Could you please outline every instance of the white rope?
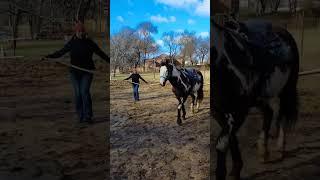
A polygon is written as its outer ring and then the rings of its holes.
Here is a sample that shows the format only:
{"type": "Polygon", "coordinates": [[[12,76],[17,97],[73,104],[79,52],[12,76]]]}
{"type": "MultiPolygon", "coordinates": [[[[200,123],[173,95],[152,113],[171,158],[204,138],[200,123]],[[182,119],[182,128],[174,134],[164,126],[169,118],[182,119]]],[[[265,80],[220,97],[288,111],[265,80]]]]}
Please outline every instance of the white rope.
{"type": "Polygon", "coordinates": [[[320,69],[316,69],[312,70],[299,72],[299,76],[309,75],[316,74],[320,73],[320,69]]]}
{"type": "Polygon", "coordinates": [[[49,61],[55,62],[63,65],[66,66],[70,67],[83,71],[94,74],[96,72],[94,70],[90,70],[76,66],[69,63],[64,62],[60,60],[50,59],[49,61]]]}

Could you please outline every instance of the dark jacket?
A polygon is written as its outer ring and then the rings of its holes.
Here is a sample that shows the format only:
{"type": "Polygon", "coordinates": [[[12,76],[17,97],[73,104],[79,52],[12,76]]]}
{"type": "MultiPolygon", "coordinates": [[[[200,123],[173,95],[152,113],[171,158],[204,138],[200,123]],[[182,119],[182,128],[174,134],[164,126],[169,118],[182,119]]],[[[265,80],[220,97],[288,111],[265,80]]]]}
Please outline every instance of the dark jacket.
{"type": "Polygon", "coordinates": [[[46,56],[48,58],[58,58],[62,56],[68,52],[70,52],[71,64],[76,66],[90,70],[95,69],[95,67],[94,63],[92,59],[93,53],[97,54],[98,55],[103,59],[109,62],[109,59],[107,55],[102,51],[94,41],[88,38],[84,39],[79,39],[74,36],[73,36],[71,40],[60,50],[46,56]]]}
{"type": "Polygon", "coordinates": [[[132,80],[132,82],[137,83],[141,82],[139,80],[139,79],[143,80],[146,84],[148,82],[144,80],[140,75],[141,74],[135,73],[133,73],[127,78],[123,80],[127,80],[131,78],[132,80]]]}

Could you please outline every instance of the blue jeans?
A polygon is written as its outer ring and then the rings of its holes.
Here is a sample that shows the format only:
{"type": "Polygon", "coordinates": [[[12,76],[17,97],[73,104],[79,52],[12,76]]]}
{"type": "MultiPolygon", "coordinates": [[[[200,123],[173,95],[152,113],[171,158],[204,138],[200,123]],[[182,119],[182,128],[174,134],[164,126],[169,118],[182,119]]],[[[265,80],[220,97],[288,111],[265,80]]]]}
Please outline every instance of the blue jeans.
{"type": "Polygon", "coordinates": [[[133,85],[133,90],[134,100],[139,101],[139,91],[138,93],[139,85],[137,84],[133,84],[132,87],[133,85]]]}
{"type": "Polygon", "coordinates": [[[78,115],[80,122],[84,120],[91,120],[93,114],[92,109],[92,101],[90,92],[90,88],[93,77],[93,74],[86,72],[81,71],[79,70],[71,69],[70,71],[71,77],[71,81],[73,85],[75,97],[75,101],[76,111],[78,115]]]}

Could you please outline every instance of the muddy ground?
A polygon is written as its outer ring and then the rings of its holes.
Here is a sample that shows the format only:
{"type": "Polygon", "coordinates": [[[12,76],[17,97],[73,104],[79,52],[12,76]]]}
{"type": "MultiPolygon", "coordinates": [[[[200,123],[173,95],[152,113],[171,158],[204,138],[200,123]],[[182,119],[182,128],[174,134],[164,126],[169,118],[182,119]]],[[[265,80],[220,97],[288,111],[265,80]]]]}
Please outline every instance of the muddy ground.
{"type": "Polygon", "coordinates": [[[177,101],[171,91],[171,86],[161,87],[157,81],[154,81],[149,85],[142,84],[140,91],[140,101],[136,103],[133,102],[131,83],[123,82],[113,82],[111,88],[111,151],[110,155],[111,161],[111,176],[115,179],[207,179],[209,172],[209,154],[210,150],[209,143],[209,99],[207,95],[204,100],[200,111],[196,114],[192,115],[189,110],[190,101],[187,101],[187,118],[180,127],[176,124],[177,110],[177,101]]]}
{"type": "Polygon", "coordinates": [[[73,92],[69,78],[68,68],[52,62],[41,62],[35,59],[21,59],[1,60],[0,67],[0,180],[27,180],[31,179],[56,180],[75,180],[104,179],[106,176],[106,159],[107,155],[106,146],[107,111],[106,86],[106,77],[103,73],[96,75],[92,86],[93,106],[96,124],[88,126],[80,127],[77,122],[73,104],[73,92]]]}
{"type": "MultiPolygon", "coordinates": [[[[54,63],[42,62],[33,59],[19,60],[1,61],[0,78],[0,179],[9,180],[27,180],[31,179],[56,180],[74,180],[105,179],[107,167],[106,163],[107,155],[106,141],[107,123],[107,107],[105,74],[96,74],[92,89],[96,124],[84,127],[77,126],[73,103],[73,94],[67,69],[54,63]]],[[[111,83],[111,106],[110,151],[111,175],[112,179],[208,179],[210,167],[209,163],[210,151],[210,130],[213,143],[220,128],[213,122],[210,129],[208,88],[200,112],[194,115],[190,114],[188,104],[187,111],[187,119],[181,127],[176,124],[176,108],[177,102],[173,95],[169,86],[163,88],[156,85],[141,85],[140,92],[141,102],[133,103],[130,83],[116,81],[111,83]]],[[[250,180],[308,180],[319,179],[320,173],[320,95],[319,74],[300,78],[299,84],[300,108],[300,116],[294,132],[288,137],[287,158],[283,161],[275,161],[265,164],[258,163],[255,146],[261,125],[261,115],[253,110],[239,134],[245,165],[242,173],[244,178],[250,180]]],[[[212,163],[215,164],[215,152],[212,152],[212,163]]],[[[269,146],[274,148],[274,142],[269,146]]]]}
{"type": "MultiPolygon", "coordinates": [[[[176,108],[177,102],[169,86],[165,88],[158,85],[150,86],[142,84],[141,89],[141,101],[133,104],[131,86],[125,82],[114,82],[111,87],[111,158],[111,174],[114,179],[209,179],[210,129],[208,91],[200,113],[193,115],[187,110],[187,119],[181,127],[176,124],[176,108]]],[[[319,83],[320,75],[313,75],[300,78],[299,85],[300,109],[299,120],[294,130],[287,139],[287,154],[285,160],[279,161],[274,151],[276,142],[274,126],[272,132],[272,139],[270,143],[271,154],[269,163],[261,164],[257,154],[256,143],[261,126],[261,114],[253,108],[249,117],[239,133],[241,148],[245,164],[242,173],[243,179],[248,180],[315,180],[320,178],[320,125],[319,121],[320,111],[320,87],[319,83]]],[[[211,141],[214,145],[220,127],[214,121],[211,125],[211,141]]],[[[211,175],[215,176],[215,151],[212,151],[212,158],[211,175]]],[[[227,165],[230,169],[230,156],[227,165]]]]}

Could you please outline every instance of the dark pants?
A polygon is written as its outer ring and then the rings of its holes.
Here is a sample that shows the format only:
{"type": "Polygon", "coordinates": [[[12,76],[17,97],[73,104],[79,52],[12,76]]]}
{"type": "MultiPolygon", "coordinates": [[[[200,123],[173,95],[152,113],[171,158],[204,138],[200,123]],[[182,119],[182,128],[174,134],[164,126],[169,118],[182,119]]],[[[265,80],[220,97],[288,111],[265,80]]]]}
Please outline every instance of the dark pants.
{"type": "Polygon", "coordinates": [[[139,101],[139,91],[138,93],[139,85],[137,84],[133,84],[133,90],[134,100],[139,101]]]}
{"type": "Polygon", "coordinates": [[[93,74],[86,72],[81,71],[79,70],[71,69],[70,72],[71,76],[71,80],[74,88],[75,99],[76,111],[78,115],[80,122],[84,120],[91,120],[93,114],[92,109],[92,103],[90,91],[90,88],[93,77],[93,74]]]}

